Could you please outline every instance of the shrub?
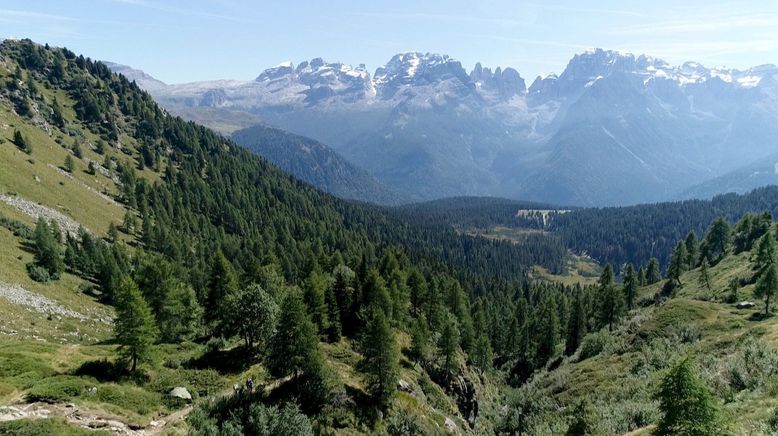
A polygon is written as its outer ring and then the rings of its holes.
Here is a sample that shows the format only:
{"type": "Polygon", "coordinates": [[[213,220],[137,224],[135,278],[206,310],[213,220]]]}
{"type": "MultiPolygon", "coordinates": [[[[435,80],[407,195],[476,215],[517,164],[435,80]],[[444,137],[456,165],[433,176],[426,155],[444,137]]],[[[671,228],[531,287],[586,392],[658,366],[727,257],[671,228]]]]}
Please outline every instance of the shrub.
{"type": "Polygon", "coordinates": [[[33,263],[28,263],[26,266],[29,277],[36,282],[45,283],[49,282],[52,278],[47,269],[43,267],[37,265],[33,263]]]}
{"type": "Polygon", "coordinates": [[[738,391],[755,389],[764,385],[773,375],[778,374],[778,351],[762,339],[748,338],[743,346],[725,365],[725,373],[733,390],[738,391]]]}
{"type": "Polygon", "coordinates": [[[585,336],[582,342],[579,353],[579,362],[598,355],[607,350],[612,351],[615,344],[615,338],[608,332],[603,330],[601,331],[591,333],[585,336]]]}
{"type": "Polygon", "coordinates": [[[38,381],[28,392],[26,396],[27,400],[32,402],[37,401],[53,403],[60,402],[66,402],[86,392],[95,383],[89,383],[88,379],[72,376],[56,376],[38,381]]]}

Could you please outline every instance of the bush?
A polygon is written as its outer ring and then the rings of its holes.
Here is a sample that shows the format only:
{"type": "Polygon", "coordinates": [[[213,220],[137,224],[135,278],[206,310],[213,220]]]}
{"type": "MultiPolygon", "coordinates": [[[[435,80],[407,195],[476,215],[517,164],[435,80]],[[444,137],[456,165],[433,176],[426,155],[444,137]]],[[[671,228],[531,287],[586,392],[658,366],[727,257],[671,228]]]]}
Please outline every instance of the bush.
{"type": "Polygon", "coordinates": [[[311,423],[307,416],[301,413],[296,405],[287,404],[280,408],[276,406],[268,406],[259,402],[257,395],[234,394],[234,395],[200,403],[186,419],[190,427],[190,436],[220,434],[231,435],[250,434],[260,436],[283,435],[290,435],[313,436],[313,429],[311,423]]]}
{"type": "Polygon", "coordinates": [[[601,331],[591,333],[585,336],[582,342],[579,353],[579,362],[598,355],[604,351],[608,350],[612,350],[615,343],[615,338],[608,332],[603,330],[601,331]]]}
{"type": "Polygon", "coordinates": [[[28,392],[26,396],[27,400],[31,402],[38,401],[51,403],[66,402],[85,393],[95,383],[91,383],[83,378],[72,376],[56,376],[38,381],[28,392]]]}
{"type": "Polygon", "coordinates": [[[725,365],[725,373],[732,389],[736,391],[749,390],[755,389],[764,385],[770,378],[778,373],[778,351],[762,339],[748,338],[743,346],[725,365]]]}
{"type": "Polygon", "coordinates": [[[29,277],[36,282],[45,283],[49,282],[52,278],[47,269],[43,267],[37,265],[33,263],[28,263],[26,266],[29,277]]]}

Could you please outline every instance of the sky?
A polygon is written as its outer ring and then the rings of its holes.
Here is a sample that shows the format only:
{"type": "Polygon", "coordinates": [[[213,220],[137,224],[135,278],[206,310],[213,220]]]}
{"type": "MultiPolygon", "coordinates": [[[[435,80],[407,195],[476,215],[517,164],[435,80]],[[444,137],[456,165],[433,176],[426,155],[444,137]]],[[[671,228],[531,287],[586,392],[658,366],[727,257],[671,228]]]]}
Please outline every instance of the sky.
{"type": "Polygon", "coordinates": [[[253,79],[263,70],[288,60],[296,63],[317,57],[354,65],[364,63],[371,72],[388,61],[396,53],[411,51],[444,53],[460,61],[469,72],[477,61],[488,67],[511,66],[530,81],[539,74],[560,73],[573,55],[594,47],[649,54],[676,65],[692,59],[707,66],[725,66],[742,69],[766,63],[778,63],[778,1],[656,0],[631,1],[495,0],[394,0],[390,1],[288,0],[1,0],[0,5],[0,38],[30,38],[37,42],[66,47],[91,58],[112,61],[138,68],[167,83],[220,79],[253,79]]]}

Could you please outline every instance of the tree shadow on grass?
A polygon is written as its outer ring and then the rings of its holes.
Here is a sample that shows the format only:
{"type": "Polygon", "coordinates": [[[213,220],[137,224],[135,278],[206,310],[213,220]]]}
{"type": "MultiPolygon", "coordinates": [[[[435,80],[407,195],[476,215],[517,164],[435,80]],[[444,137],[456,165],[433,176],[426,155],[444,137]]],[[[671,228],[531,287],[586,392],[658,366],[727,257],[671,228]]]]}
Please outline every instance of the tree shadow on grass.
{"type": "Polygon", "coordinates": [[[750,315],[748,319],[751,321],[763,321],[769,319],[773,317],[772,313],[765,314],[763,311],[758,311],[760,312],[755,312],[750,315]]]}
{"type": "Polygon", "coordinates": [[[242,347],[235,347],[227,350],[219,350],[209,351],[198,357],[190,359],[184,366],[193,369],[211,369],[221,374],[237,374],[244,371],[257,361],[257,357],[249,353],[242,347]]]}

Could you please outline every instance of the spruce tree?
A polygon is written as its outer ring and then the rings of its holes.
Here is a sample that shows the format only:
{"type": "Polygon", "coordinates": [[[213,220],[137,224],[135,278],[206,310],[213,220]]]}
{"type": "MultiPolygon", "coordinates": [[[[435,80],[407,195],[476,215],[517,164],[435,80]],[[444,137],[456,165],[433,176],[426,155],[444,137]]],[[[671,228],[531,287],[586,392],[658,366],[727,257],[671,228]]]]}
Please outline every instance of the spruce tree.
{"type": "Polygon", "coordinates": [[[704,286],[707,290],[709,295],[712,291],[710,279],[709,268],[709,262],[705,256],[700,263],[700,277],[698,282],[700,286],[704,286]]]}
{"type": "Polygon", "coordinates": [[[638,270],[637,281],[639,286],[646,286],[647,284],[647,280],[645,268],[642,265],[638,270]]]}
{"type": "Polygon", "coordinates": [[[397,381],[399,376],[399,361],[400,353],[391,328],[383,310],[371,306],[361,346],[363,357],[360,367],[365,377],[368,391],[382,410],[386,409],[396,390],[397,381]]]}
{"type": "Polygon", "coordinates": [[[63,165],[63,169],[69,173],[72,173],[74,170],[74,162],[71,155],[69,153],[65,158],[63,165]]]}
{"type": "Polygon", "coordinates": [[[459,347],[460,335],[456,319],[452,314],[448,313],[443,322],[443,326],[438,343],[439,352],[442,359],[442,371],[446,381],[450,381],[452,377],[458,373],[459,369],[457,355],[457,351],[459,347]]]}
{"type": "Polygon", "coordinates": [[[686,238],[684,242],[687,253],[686,264],[686,269],[690,270],[696,267],[698,261],[699,243],[696,233],[693,230],[688,233],[686,238]]]}
{"type": "Polygon", "coordinates": [[[655,258],[650,258],[646,272],[646,282],[648,285],[653,284],[658,282],[662,280],[661,274],[661,270],[659,265],[659,261],[655,258]]]}
{"type": "Polygon", "coordinates": [[[711,261],[717,263],[725,256],[731,241],[731,228],[725,219],[719,216],[710,227],[704,241],[704,252],[700,255],[707,257],[711,261]]]}
{"type": "Polygon", "coordinates": [[[599,282],[600,314],[600,325],[608,327],[609,331],[612,331],[613,325],[621,315],[624,309],[624,296],[622,292],[616,288],[614,281],[613,270],[611,264],[607,264],[601,274],[599,282]]]}
{"type": "Polygon", "coordinates": [[[37,221],[34,233],[35,263],[46,270],[51,278],[58,279],[60,275],[64,270],[65,265],[60,253],[60,248],[52,229],[43,217],[39,217],[37,221]]]}
{"type": "Polygon", "coordinates": [[[415,361],[419,363],[422,367],[426,367],[431,362],[432,354],[430,339],[431,334],[429,330],[428,323],[423,314],[413,321],[411,328],[411,354],[415,361]]]}
{"type": "Polygon", "coordinates": [[[325,293],[325,303],[327,310],[328,325],[325,331],[328,341],[333,343],[341,340],[342,328],[340,317],[340,307],[334,291],[333,286],[327,286],[325,293]]]}
{"type": "Polygon", "coordinates": [[[762,236],[759,240],[754,258],[754,268],[759,276],[762,272],[774,264],[776,260],[775,245],[774,238],[770,232],[762,236]]]}
{"type": "Polygon", "coordinates": [[[136,372],[137,364],[148,359],[153,345],[157,337],[158,333],[151,310],[134,281],[126,275],[120,282],[115,294],[115,298],[117,315],[114,324],[115,335],[120,346],[120,355],[130,361],[130,372],[136,372]]]}
{"type": "Polygon", "coordinates": [[[681,436],[704,436],[725,434],[726,430],[719,415],[719,411],[713,397],[703,382],[695,372],[691,358],[687,357],[673,366],[662,379],[656,398],[659,402],[659,409],[662,416],[654,434],[662,436],[668,435],[681,436]]]}
{"type": "Polygon", "coordinates": [[[266,360],[266,364],[271,374],[277,378],[291,376],[297,380],[310,369],[318,367],[322,358],[320,354],[317,335],[315,326],[308,316],[301,295],[296,291],[290,291],[284,299],[281,305],[276,330],[269,347],[269,353],[266,360]]]}
{"type": "Polygon", "coordinates": [[[481,333],[475,341],[472,360],[474,365],[482,371],[485,371],[492,367],[493,359],[493,351],[489,339],[485,333],[481,333]]]}
{"type": "Polygon", "coordinates": [[[625,297],[627,308],[627,310],[632,310],[634,307],[634,300],[636,295],[638,284],[638,278],[635,273],[634,266],[630,263],[626,265],[623,282],[623,290],[625,297]]]}
{"type": "Polygon", "coordinates": [[[681,275],[686,271],[686,267],[688,264],[688,254],[686,250],[686,245],[680,240],[673,251],[668,268],[668,278],[677,282],[678,286],[682,286],[681,275]]]}
{"type": "Polygon", "coordinates": [[[583,290],[579,287],[574,292],[572,307],[567,329],[567,336],[565,344],[565,354],[569,356],[575,353],[587,332],[587,327],[586,325],[587,317],[584,298],[582,294],[583,290]]]}
{"type": "MultiPolygon", "coordinates": [[[[205,320],[212,325],[211,327],[215,333],[219,334],[224,327],[232,322],[234,317],[227,302],[228,297],[238,291],[238,282],[237,275],[232,266],[221,251],[217,251],[213,258],[210,269],[207,284],[207,294],[205,300],[205,320]]],[[[144,224],[150,220],[146,219],[144,224]]]]}
{"type": "Polygon", "coordinates": [[[19,149],[28,154],[31,154],[32,150],[31,145],[29,142],[22,134],[19,130],[14,130],[13,142],[19,149]]]}
{"type": "Polygon", "coordinates": [[[772,263],[772,265],[763,270],[756,284],[754,291],[755,296],[763,298],[765,302],[765,316],[769,315],[769,311],[770,299],[778,293],[778,273],[776,265],[772,263]]]}

